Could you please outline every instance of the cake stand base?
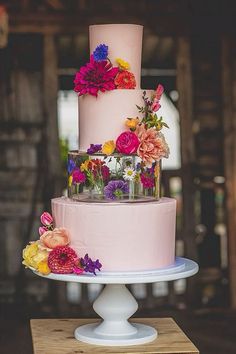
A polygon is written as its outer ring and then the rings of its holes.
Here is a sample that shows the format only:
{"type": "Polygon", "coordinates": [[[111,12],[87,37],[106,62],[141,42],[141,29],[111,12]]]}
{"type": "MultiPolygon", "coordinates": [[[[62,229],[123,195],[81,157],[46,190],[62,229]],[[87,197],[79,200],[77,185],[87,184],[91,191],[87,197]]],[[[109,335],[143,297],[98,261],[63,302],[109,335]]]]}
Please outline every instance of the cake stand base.
{"type": "Polygon", "coordinates": [[[90,283],[104,284],[105,286],[101,293],[95,301],[93,305],[95,311],[99,316],[103,320],[97,323],[85,325],[78,327],[75,331],[75,338],[80,341],[90,344],[109,346],[122,346],[144,344],[153,341],[157,336],[157,330],[147,325],[131,323],[127,320],[138,310],[138,304],[136,300],[125,285],[127,284],[146,283],[151,283],[161,281],[170,281],[188,277],[197,273],[198,269],[198,265],[194,262],[188,259],[182,258],[176,258],[175,262],[172,266],[151,271],[139,272],[105,273],[101,273],[96,276],[83,274],[79,276],[74,274],[51,274],[44,276],[36,272],[35,273],[48,279],[71,282],[90,283]]]}
{"type": "Polygon", "coordinates": [[[157,331],[152,327],[146,325],[133,323],[132,326],[137,332],[134,334],[120,336],[114,335],[109,336],[105,335],[100,335],[96,333],[96,329],[99,327],[99,323],[95,324],[90,324],[78,327],[74,333],[76,339],[84,342],[89,344],[109,346],[119,346],[136,345],[148,343],[154,340],[157,336],[157,331]]]}
{"type": "Polygon", "coordinates": [[[95,324],[91,324],[78,327],[75,331],[75,338],[90,344],[115,346],[143,344],[152,341],[157,337],[157,333],[154,328],[140,324],[132,324],[127,320],[138,310],[138,304],[134,297],[126,287],[124,284],[107,284],[92,306],[95,311],[103,320],[102,322],[95,324]]]}

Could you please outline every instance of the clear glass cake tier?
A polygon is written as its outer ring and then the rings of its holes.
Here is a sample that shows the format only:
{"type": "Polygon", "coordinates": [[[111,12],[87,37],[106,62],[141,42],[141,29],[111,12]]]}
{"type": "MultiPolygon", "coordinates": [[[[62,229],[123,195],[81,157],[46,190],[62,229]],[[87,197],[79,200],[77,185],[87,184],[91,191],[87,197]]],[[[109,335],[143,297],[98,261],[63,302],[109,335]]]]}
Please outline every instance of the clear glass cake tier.
{"type": "Polygon", "coordinates": [[[116,202],[129,203],[155,201],[160,199],[160,190],[161,162],[157,161],[148,166],[145,165],[137,155],[129,155],[115,154],[107,156],[101,153],[89,154],[77,151],[70,151],[68,155],[68,197],[74,200],[88,202],[102,202],[107,203],[116,202]]]}

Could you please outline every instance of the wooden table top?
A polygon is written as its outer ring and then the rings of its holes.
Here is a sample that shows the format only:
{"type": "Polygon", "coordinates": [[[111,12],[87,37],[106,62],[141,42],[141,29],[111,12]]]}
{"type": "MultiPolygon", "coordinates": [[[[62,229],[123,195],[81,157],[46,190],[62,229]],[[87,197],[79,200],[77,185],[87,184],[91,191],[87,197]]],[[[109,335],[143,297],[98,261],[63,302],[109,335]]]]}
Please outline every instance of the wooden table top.
{"type": "Polygon", "coordinates": [[[137,318],[130,320],[139,323],[143,323],[154,327],[158,330],[158,335],[157,339],[150,343],[134,346],[129,346],[115,347],[90,345],[76,340],[74,337],[74,330],[81,325],[96,322],[98,320],[94,319],[31,319],[31,329],[33,342],[34,354],[58,354],[101,353],[105,354],[126,353],[132,353],[139,354],[143,353],[158,354],[199,354],[198,350],[175,322],[172,318],[149,318],[135,319],[137,318]]]}

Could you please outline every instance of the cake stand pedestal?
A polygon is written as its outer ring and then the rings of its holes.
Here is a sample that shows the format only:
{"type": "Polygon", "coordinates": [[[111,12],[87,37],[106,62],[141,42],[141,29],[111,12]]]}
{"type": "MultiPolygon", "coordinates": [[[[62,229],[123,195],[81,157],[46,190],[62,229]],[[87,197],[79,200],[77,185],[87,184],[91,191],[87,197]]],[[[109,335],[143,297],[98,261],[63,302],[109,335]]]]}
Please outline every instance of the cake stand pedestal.
{"type": "MultiPolygon", "coordinates": [[[[196,274],[198,270],[198,266],[195,262],[188,259],[177,257],[174,265],[157,270],[142,272],[124,272],[117,273],[105,272],[101,272],[97,275],[76,275],[70,274],[66,275],[52,274],[43,277],[54,280],[70,282],[105,284],[105,286],[101,293],[95,301],[93,305],[94,310],[103,320],[94,324],[89,324],[78,327],[75,331],[75,338],[86,343],[98,345],[113,346],[120,346],[144,344],[152,341],[158,336],[157,332],[153,327],[141,324],[131,323],[127,320],[138,310],[138,304],[134,297],[125,285],[139,283],[152,283],[162,281],[170,281],[188,277],[196,274]]],[[[42,276],[40,273],[35,274],[42,276]]]]}

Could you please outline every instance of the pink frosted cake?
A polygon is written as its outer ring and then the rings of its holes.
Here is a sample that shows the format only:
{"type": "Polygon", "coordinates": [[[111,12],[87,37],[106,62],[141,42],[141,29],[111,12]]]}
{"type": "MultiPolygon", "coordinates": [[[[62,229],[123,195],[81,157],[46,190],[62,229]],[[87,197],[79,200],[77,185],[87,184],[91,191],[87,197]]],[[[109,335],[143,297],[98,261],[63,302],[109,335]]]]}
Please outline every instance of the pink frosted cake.
{"type": "Polygon", "coordinates": [[[72,248],[80,255],[88,253],[90,257],[99,259],[102,264],[102,271],[114,272],[151,270],[168,266],[175,262],[175,233],[176,201],[170,198],[160,198],[160,159],[168,156],[169,151],[161,130],[167,125],[157,115],[163,90],[159,84],[156,91],[140,89],[141,57],[143,27],[138,25],[120,25],[97,25],[89,27],[90,51],[90,61],[77,72],[75,79],[75,90],[79,95],[79,149],[69,153],[68,164],[68,197],[52,199],[52,211],[56,228],[65,228],[69,231],[72,248]]]}

